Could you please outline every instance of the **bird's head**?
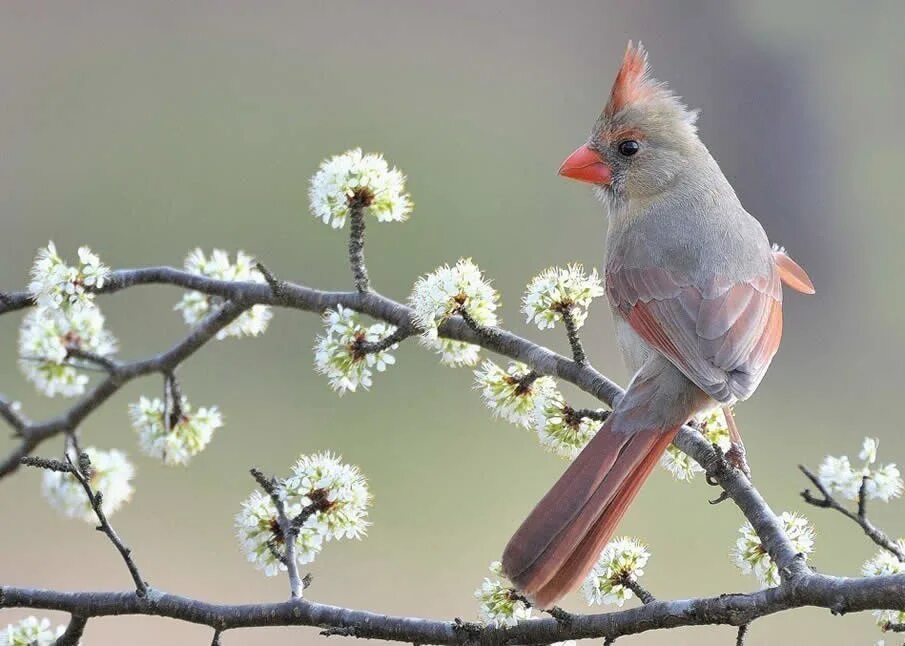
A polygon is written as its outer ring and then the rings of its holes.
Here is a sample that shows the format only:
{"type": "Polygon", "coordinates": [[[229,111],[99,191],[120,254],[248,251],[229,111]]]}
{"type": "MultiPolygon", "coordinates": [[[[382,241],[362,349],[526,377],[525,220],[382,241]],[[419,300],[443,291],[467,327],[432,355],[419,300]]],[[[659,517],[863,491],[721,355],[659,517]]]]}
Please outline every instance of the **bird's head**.
{"type": "Polygon", "coordinates": [[[635,198],[652,198],[670,186],[686,166],[690,158],[700,146],[695,127],[697,112],[689,110],[664,84],[650,77],[646,51],[640,43],[636,46],[630,42],[612,88],[607,104],[597,121],[587,142],[574,151],[563,163],[558,174],[595,185],[601,198],[607,200],[625,201],[635,198]]]}

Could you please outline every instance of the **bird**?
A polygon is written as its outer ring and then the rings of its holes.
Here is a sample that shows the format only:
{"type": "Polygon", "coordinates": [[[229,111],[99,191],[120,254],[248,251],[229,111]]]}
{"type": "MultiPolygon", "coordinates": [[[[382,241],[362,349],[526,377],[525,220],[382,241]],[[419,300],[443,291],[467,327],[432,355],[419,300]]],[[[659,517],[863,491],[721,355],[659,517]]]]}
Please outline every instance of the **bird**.
{"type": "Polygon", "coordinates": [[[550,608],[585,578],[647,477],[680,428],[696,415],[723,406],[732,435],[731,462],[750,477],[743,445],[729,407],[753,395],[778,348],[782,331],[782,284],[802,293],[815,293],[808,274],[780,247],[771,244],[761,224],[743,208],[736,194],[696,131],[697,115],[668,86],[652,77],[644,45],[629,42],[606,104],[588,139],[563,162],[559,175],[591,184],[609,217],[604,256],[605,291],[614,320],[618,345],[632,377],[626,392],[595,435],[519,527],[504,549],[501,567],[518,592],[538,608],[550,608]]]}

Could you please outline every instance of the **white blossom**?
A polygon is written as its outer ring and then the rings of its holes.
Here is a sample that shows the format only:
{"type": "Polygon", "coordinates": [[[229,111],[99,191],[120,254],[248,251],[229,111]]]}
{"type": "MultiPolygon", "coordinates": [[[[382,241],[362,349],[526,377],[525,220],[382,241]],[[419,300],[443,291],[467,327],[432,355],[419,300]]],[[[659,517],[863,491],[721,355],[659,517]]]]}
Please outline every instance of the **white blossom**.
{"type": "Polygon", "coordinates": [[[139,436],[139,443],[143,452],[147,455],[161,460],[168,465],[186,465],[192,457],[201,452],[210,441],[214,432],[223,425],[222,417],[217,407],[202,407],[195,412],[187,399],[183,398],[181,404],[181,417],[173,423],[166,419],[173,411],[165,411],[165,402],[159,398],[151,399],[142,396],[137,403],[130,404],[129,409],[133,427],[139,436]]]}
{"type": "MultiPolygon", "coordinates": [[[[91,464],[91,472],[88,479],[93,491],[102,494],[102,511],[109,517],[131,498],[133,491],[131,481],[134,476],[134,467],[128,460],[125,454],[115,449],[107,451],[89,447],[83,450],[88,454],[91,464]]],[[[43,471],[43,493],[53,507],[59,512],[70,518],[76,518],[88,522],[96,522],[96,517],[85,491],[73,474],[53,471],[43,471]]],[[[70,455],[73,463],[77,463],[77,456],[70,455]]]]}
{"type": "MultiPolygon", "coordinates": [[[[710,444],[716,444],[726,453],[731,447],[731,441],[727,422],[721,406],[696,416],[696,421],[699,425],[702,433],[710,444]]],[[[690,481],[699,473],[703,473],[703,469],[696,461],[673,445],[671,443],[660,459],[661,466],[671,473],[676,480],[683,481],[690,481]]]]}
{"type": "Polygon", "coordinates": [[[18,344],[19,366],[25,376],[41,392],[50,397],[58,395],[73,397],[83,393],[90,377],[78,368],[84,361],[68,358],[70,350],[80,350],[107,358],[116,352],[116,338],[104,328],[105,318],[97,307],[92,306],[67,310],[44,308],[36,308],[26,314],[20,327],[18,344]]]}
{"type": "MultiPolygon", "coordinates": [[[[781,582],[778,568],[763,546],[759,536],[755,532],[750,522],[746,522],[739,530],[740,535],[731,553],[735,564],[746,574],[754,573],[763,588],[778,586],[781,582]]],[[[802,554],[806,559],[814,550],[814,529],[806,518],[794,512],[783,512],[779,518],[785,533],[796,552],[802,554]]]]}
{"type": "MultiPolygon", "coordinates": [[[[480,587],[475,590],[474,596],[479,602],[479,613],[482,623],[495,627],[508,627],[516,625],[520,620],[525,620],[531,618],[531,609],[513,588],[507,586],[498,579],[485,578],[480,587]]],[[[502,577],[501,563],[494,561],[489,568],[491,573],[497,577],[502,577]]]]}
{"type": "Polygon", "coordinates": [[[553,387],[536,399],[535,412],[535,429],[542,446],[547,450],[563,458],[574,459],[601,427],[602,422],[590,418],[577,415],[575,410],[567,405],[561,393],[553,387]]]}
{"type": "MultiPolygon", "coordinates": [[[[242,504],[242,508],[235,518],[235,527],[241,547],[250,563],[267,576],[274,576],[288,568],[280,561],[285,549],[283,533],[280,526],[275,505],[268,494],[255,490],[242,504]]],[[[324,538],[319,528],[305,525],[298,531],[295,542],[296,559],[299,565],[312,562],[321,550],[324,538]]],[[[302,506],[285,501],[284,505],[287,516],[292,519],[301,512],[302,506]]]]}
{"type": "Polygon", "coordinates": [[[487,360],[482,365],[480,369],[475,371],[475,388],[481,391],[485,403],[495,415],[526,429],[530,429],[534,423],[537,398],[549,395],[556,386],[552,378],[533,375],[530,381],[525,380],[532,371],[525,365],[518,362],[511,362],[505,371],[493,361],[487,360]]]}
{"type": "MultiPolygon", "coordinates": [[[[880,549],[874,556],[862,565],[862,575],[866,577],[901,574],[905,571],[905,563],[901,562],[894,554],[884,549],[880,549]]],[[[888,623],[905,623],[905,612],[894,610],[877,610],[872,613],[881,629],[888,623]]],[[[905,551],[905,539],[900,539],[895,542],[900,550],[905,551]]]]}
{"type": "Polygon", "coordinates": [[[444,365],[451,367],[470,367],[476,365],[480,358],[480,346],[451,339],[423,335],[419,337],[421,344],[440,355],[440,362],[444,365]]]}
{"type": "Polygon", "coordinates": [[[412,210],[412,200],[405,190],[405,176],[395,167],[391,169],[380,154],[363,154],[358,148],[323,161],[317,173],[311,179],[309,190],[310,210],[315,217],[335,228],[343,227],[349,215],[351,206],[357,204],[366,207],[365,213],[375,216],[379,222],[406,221],[412,210]]]}
{"type": "Polygon", "coordinates": [[[863,442],[859,456],[864,462],[860,468],[854,467],[847,456],[827,456],[821,464],[818,473],[821,484],[831,492],[849,500],[857,500],[860,492],[863,479],[867,479],[864,485],[865,497],[869,500],[879,500],[886,502],[901,495],[905,486],[899,470],[896,464],[877,465],[878,439],[866,437],[863,442]]]}
{"type": "Polygon", "coordinates": [[[635,538],[623,537],[612,540],[604,549],[581,586],[581,591],[589,605],[614,604],[620,608],[634,593],[625,585],[627,581],[637,581],[642,575],[650,556],[647,546],[635,538]]]}
{"type": "Polygon", "coordinates": [[[865,461],[869,464],[873,464],[877,458],[877,452],[879,441],[877,438],[864,437],[862,448],[859,454],[859,458],[865,461]]]}
{"type": "Polygon", "coordinates": [[[567,310],[571,312],[576,328],[582,327],[587,317],[588,309],[592,299],[603,294],[603,288],[595,268],[586,276],[582,264],[571,264],[566,267],[550,267],[533,278],[527,287],[521,310],[526,314],[528,323],[534,322],[541,330],[554,327],[555,323],[562,320],[562,313],[567,310]]]}
{"type": "Polygon", "coordinates": [[[320,507],[309,519],[306,525],[317,526],[327,540],[346,538],[362,538],[370,524],[367,520],[367,510],[371,503],[371,497],[364,477],[356,466],[343,463],[339,457],[327,452],[309,455],[303,455],[292,468],[292,474],[284,483],[287,500],[304,508],[313,504],[320,507]]]}
{"type": "MultiPolygon", "coordinates": [[[[237,252],[235,264],[231,262],[227,252],[216,248],[208,258],[200,248],[195,248],[187,257],[184,265],[186,270],[192,273],[214,279],[226,281],[265,283],[266,279],[256,267],[254,258],[241,250],[237,252]]],[[[222,340],[228,337],[259,336],[265,332],[272,317],[272,312],[270,306],[257,304],[253,306],[216,334],[216,340],[222,340]]],[[[185,323],[189,325],[197,325],[222,302],[220,298],[195,291],[188,291],[174,309],[181,311],[185,323]]]]}
{"type": "Polygon", "coordinates": [[[454,266],[444,265],[417,280],[409,300],[414,312],[415,323],[424,335],[425,343],[439,352],[443,363],[450,365],[474,365],[477,361],[477,347],[469,344],[438,339],[438,325],[453,315],[466,311],[478,325],[489,327],[496,326],[498,322],[496,311],[498,304],[498,294],[484,278],[480,270],[471,259],[460,259],[454,266]]]}
{"type": "Polygon", "coordinates": [[[78,266],[68,266],[59,255],[52,240],[47,246],[38,250],[32,269],[29,292],[39,308],[62,309],[77,311],[93,305],[94,295],[87,289],[98,289],[102,288],[111,271],[87,246],[78,249],[79,262],[78,266]]]}
{"type": "Polygon", "coordinates": [[[317,338],[314,349],[316,370],[327,377],[331,387],[341,395],[348,391],[355,392],[359,386],[369,389],[372,384],[373,371],[384,372],[389,365],[395,364],[395,358],[390,352],[399,347],[396,343],[384,350],[369,353],[363,350],[363,345],[379,342],[395,332],[396,328],[381,322],[366,326],[361,323],[358,313],[339,305],[336,310],[327,310],[323,319],[325,334],[317,338]]]}
{"type": "Polygon", "coordinates": [[[34,616],[30,616],[15,624],[8,624],[4,630],[0,632],[0,646],[50,646],[56,643],[57,639],[65,632],[65,625],[60,625],[51,630],[51,623],[49,619],[43,617],[39,619],[34,616]]]}

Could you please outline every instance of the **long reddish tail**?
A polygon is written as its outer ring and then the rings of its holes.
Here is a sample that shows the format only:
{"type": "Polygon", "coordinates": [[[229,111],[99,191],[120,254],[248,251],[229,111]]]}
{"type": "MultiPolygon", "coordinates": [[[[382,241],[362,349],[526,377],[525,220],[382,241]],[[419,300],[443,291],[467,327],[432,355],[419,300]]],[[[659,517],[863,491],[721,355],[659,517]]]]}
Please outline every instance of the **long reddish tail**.
{"type": "Polygon", "coordinates": [[[681,425],[706,401],[706,396],[671,366],[657,360],[654,365],[646,365],[635,379],[614,413],[609,417],[600,430],[531,513],[507,544],[502,560],[504,572],[517,588],[539,607],[548,608],[572,589],[586,576],[644,482],[681,425]]]}

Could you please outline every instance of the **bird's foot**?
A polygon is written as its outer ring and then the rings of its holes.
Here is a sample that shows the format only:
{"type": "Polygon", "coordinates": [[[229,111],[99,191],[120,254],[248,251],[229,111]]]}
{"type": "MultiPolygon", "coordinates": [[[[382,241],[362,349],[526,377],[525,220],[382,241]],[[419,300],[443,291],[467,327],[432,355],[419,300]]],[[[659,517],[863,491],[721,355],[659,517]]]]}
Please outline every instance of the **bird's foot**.
{"type": "Polygon", "coordinates": [[[744,445],[740,442],[732,441],[730,449],[725,453],[725,458],[729,464],[740,471],[750,482],[752,479],[751,471],[746,458],[746,451],[744,445]]]}

